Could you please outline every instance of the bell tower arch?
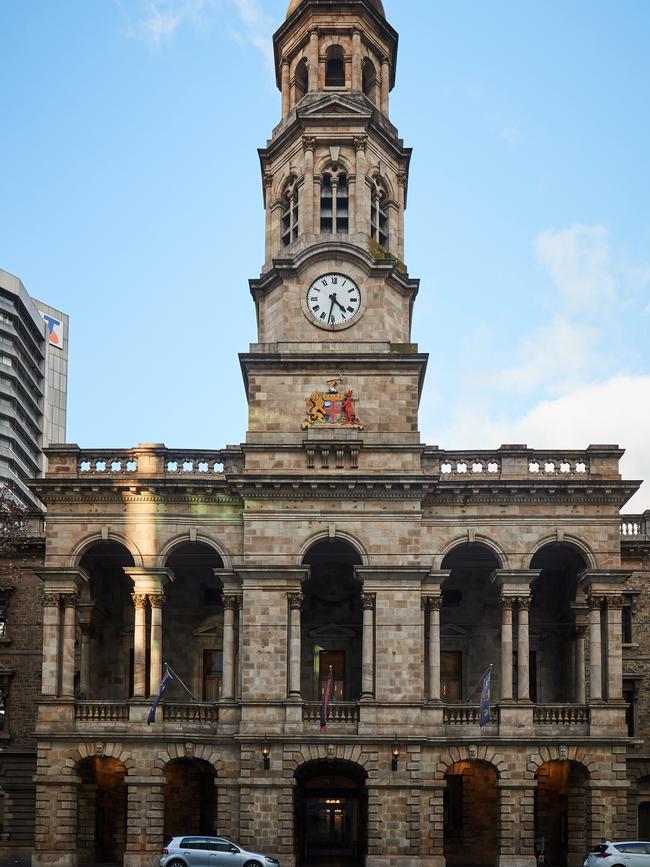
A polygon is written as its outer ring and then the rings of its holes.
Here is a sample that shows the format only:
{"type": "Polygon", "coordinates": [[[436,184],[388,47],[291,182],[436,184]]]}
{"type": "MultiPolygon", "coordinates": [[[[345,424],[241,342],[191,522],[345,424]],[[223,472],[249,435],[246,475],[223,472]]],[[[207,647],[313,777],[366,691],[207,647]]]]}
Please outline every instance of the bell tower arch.
{"type": "Polygon", "coordinates": [[[286,19],[274,36],[276,83],[282,95],[282,116],[267,145],[259,150],[266,218],[265,260],[259,277],[249,282],[257,313],[258,342],[240,356],[249,404],[248,444],[261,445],[281,433],[284,446],[301,445],[306,437],[345,436],[344,428],[352,429],[357,440],[381,442],[397,436],[403,446],[419,444],[417,413],[427,359],[411,342],[411,319],[420,281],[411,277],[405,264],[404,227],[411,150],[405,146],[389,116],[389,94],[395,83],[398,36],[387,20],[382,0],[291,0],[286,19]],[[310,413],[308,400],[320,394],[325,403],[325,415],[310,413]],[[344,399],[357,408],[346,415],[344,399]],[[326,381],[337,383],[325,392],[326,381]]]}

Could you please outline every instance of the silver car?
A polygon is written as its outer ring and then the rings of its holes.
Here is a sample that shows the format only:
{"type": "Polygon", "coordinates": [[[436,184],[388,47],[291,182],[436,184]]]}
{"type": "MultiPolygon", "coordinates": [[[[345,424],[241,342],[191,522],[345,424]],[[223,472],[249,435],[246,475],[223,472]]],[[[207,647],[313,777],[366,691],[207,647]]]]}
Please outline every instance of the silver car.
{"type": "Polygon", "coordinates": [[[596,846],[588,854],[583,867],[650,867],[650,841],[633,841],[613,842],[607,841],[596,846]]]}
{"type": "Polygon", "coordinates": [[[238,846],[228,839],[223,837],[192,836],[174,837],[163,850],[160,860],[160,867],[269,867],[269,865],[279,865],[278,860],[261,854],[247,851],[238,846]]]}

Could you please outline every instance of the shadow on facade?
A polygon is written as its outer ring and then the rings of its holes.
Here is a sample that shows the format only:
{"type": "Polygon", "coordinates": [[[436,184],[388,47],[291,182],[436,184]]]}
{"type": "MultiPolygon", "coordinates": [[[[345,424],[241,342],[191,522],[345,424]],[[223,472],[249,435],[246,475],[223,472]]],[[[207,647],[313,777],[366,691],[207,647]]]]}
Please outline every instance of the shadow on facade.
{"type": "Polygon", "coordinates": [[[355,578],[354,567],[362,564],[360,556],[350,543],[337,539],[329,539],[312,545],[302,563],[311,567],[311,575],[304,585],[304,602],[302,616],[301,690],[304,698],[312,702],[320,701],[331,665],[334,675],[332,698],[334,702],[358,701],[361,691],[362,630],[363,616],[361,601],[361,585],[355,578]]]}
{"type": "Polygon", "coordinates": [[[543,850],[545,863],[551,867],[578,867],[583,863],[585,854],[588,850],[588,842],[591,838],[587,820],[591,813],[589,801],[589,776],[585,767],[577,762],[568,760],[546,762],[540,766],[537,772],[537,787],[535,791],[535,828],[536,850],[543,850]]]}
{"type": "Polygon", "coordinates": [[[77,850],[80,863],[104,864],[122,862],[126,846],[127,808],[127,788],[125,782],[126,768],[120,761],[110,758],[95,757],[82,760],[76,767],[80,780],[77,799],[77,850]]]}
{"type": "Polygon", "coordinates": [[[195,759],[178,759],[170,762],[165,769],[164,820],[164,838],[167,842],[174,836],[197,835],[214,835],[218,830],[216,826],[217,803],[216,775],[213,767],[206,761],[195,759]]]}
{"type": "Polygon", "coordinates": [[[295,772],[296,784],[294,800],[295,855],[297,863],[314,863],[330,861],[363,863],[367,848],[367,804],[366,771],[354,763],[337,760],[319,760],[302,766],[295,772]]]}
{"type": "Polygon", "coordinates": [[[494,865],[497,861],[498,807],[497,770],[492,764],[478,760],[456,762],[446,772],[446,786],[444,798],[444,853],[447,865],[494,865]]]}
{"type": "MultiPolygon", "coordinates": [[[[218,700],[221,696],[223,665],[223,622],[222,585],[213,570],[223,568],[222,559],[214,549],[200,542],[184,542],[174,549],[165,564],[174,573],[174,582],[167,585],[163,641],[163,658],[190,688],[199,700],[209,702],[218,700]]],[[[188,700],[182,688],[175,680],[168,688],[165,698],[168,702],[188,700]]]]}

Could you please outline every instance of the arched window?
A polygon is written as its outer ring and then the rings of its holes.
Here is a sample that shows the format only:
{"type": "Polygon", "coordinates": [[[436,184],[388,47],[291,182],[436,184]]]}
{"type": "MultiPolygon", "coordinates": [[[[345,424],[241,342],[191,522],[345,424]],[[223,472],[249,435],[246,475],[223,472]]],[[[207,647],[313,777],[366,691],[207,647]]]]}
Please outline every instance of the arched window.
{"type": "Polygon", "coordinates": [[[343,49],[338,45],[333,45],[328,48],[326,58],[326,79],[325,83],[327,87],[345,87],[346,82],[345,75],[345,61],[343,49]]]}
{"type": "Polygon", "coordinates": [[[373,186],[371,198],[371,237],[381,246],[386,249],[388,248],[388,212],[386,206],[386,193],[379,183],[375,182],[373,186]]]}
{"type": "Polygon", "coordinates": [[[295,75],[295,103],[299,102],[304,97],[308,90],[308,68],[306,59],[304,57],[297,65],[295,75]]]}
{"type": "Polygon", "coordinates": [[[368,58],[366,58],[363,63],[362,78],[362,89],[364,94],[375,104],[377,104],[377,76],[376,69],[372,61],[368,58]]]}
{"type": "Polygon", "coordinates": [[[298,237],[299,231],[299,194],[297,182],[295,178],[291,178],[287,184],[282,200],[282,242],[284,246],[288,246],[298,237]]]}
{"type": "Polygon", "coordinates": [[[349,226],[349,195],[347,174],[343,172],[338,173],[332,169],[332,172],[327,172],[323,175],[321,195],[321,233],[347,233],[349,226]]]}

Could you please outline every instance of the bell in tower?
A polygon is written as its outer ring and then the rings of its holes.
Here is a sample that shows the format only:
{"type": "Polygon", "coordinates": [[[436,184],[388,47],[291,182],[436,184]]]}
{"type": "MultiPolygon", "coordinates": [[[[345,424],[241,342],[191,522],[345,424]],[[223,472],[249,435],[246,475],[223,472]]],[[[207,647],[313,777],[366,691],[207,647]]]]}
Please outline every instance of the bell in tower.
{"type": "MultiPolygon", "coordinates": [[[[359,403],[359,414],[372,432],[417,439],[417,410],[426,360],[410,342],[412,310],[419,282],[409,277],[404,260],[404,221],[411,150],[405,147],[389,117],[389,94],[395,82],[398,35],[386,20],[382,0],[291,0],[286,19],[274,36],[276,81],[282,95],[282,117],[266,147],[259,151],[266,213],[266,248],[261,277],[250,282],[257,309],[258,343],[241,359],[249,398],[249,442],[273,432],[300,436],[294,420],[304,412],[305,400],[339,372],[359,403]],[[391,410],[379,405],[382,394],[390,397],[391,410]]],[[[318,428],[328,428],[327,418],[318,428]]]]}

